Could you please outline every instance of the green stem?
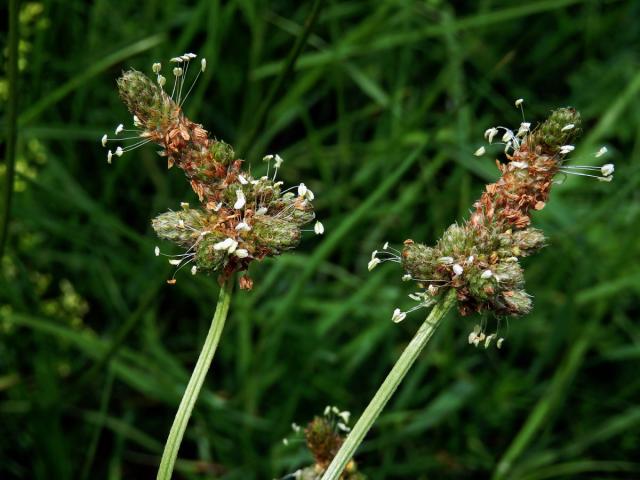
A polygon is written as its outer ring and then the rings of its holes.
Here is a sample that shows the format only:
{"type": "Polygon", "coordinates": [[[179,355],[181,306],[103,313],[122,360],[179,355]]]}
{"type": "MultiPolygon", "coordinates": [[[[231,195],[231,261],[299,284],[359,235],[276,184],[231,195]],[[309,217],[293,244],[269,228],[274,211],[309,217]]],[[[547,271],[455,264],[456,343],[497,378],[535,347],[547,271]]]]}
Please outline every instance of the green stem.
{"type": "Polygon", "coordinates": [[[7,127],[5,170],[5,179],[4,202],[0,224],[0,261],[2,258],[7,241],[14,183],[17,134],[18,88],[18,47],[19,33],[18,16],[19,4],[18,0],[9,0],[9,19],[8,78],[9,84],[7,117],[6,121],[7,127]]]}
{"type": "Polygon", "coordinates": [[[224,326],[228,311],[233,287],[233,279],[228,279],[220,290],[217,306],[204,344],[181,401],[165,445],[157,476],[157,480],[167,480],[171,478],[177,456],[188,422],[216,350],[224,326]]]}
{"type": "Polygon", "coordinates": [[[357,422],[324,474],[321,480],[334,480],[338,479],[377,418],[423,349],[431,338],[441,321],[453,304],[455,299],[455,290],[451,289],[434,307],[411,341],[405,349],[357,422]]]}

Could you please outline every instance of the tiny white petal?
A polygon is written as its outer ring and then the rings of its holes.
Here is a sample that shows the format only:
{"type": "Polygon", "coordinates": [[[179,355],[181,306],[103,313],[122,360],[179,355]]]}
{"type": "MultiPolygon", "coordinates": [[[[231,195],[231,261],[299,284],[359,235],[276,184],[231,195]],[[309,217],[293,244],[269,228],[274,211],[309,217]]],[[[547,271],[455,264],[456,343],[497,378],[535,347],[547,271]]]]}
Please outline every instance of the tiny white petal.
{"type": "Polygon", "coordinates": [[[482,272],[481,277],[483,279],[487,279],[491,278],[493,274],[491,270],[487,269],[482,272]]]}
{"type": "Polygon", "coordinates": [[[606,164],[601,167],[601,172],[603,176],[609,176],[613,174],[614,170],[615,169],[614,164],[606,164]]]}
{"type": "Polygon", "coordinates": [[[372,258],[368,263],[368,271],[372,271],[377,265],[381,263],[381,260],[377,258],[372,258]]]}
{"type": "Polygon", "coordinates": [[[515,105],[516,107],[520,107],[522,104],[524,100],[523,98],[520,98],[515,101],[515,105]]]}
{"type": "Polygon", "coordinates": [[[475,156],[482,156],[485,152],[486,151],[484,146],[482,146],[478,148],[474,153],[475,156]]]}
{"type": "Polygon", "coordinates": [[[123,124],[119,124],[116,128],[115,130],[115,134],[117,135],[123,131],[124,127],[124,125],[123,124]]]}
{"type": "Polygon", "coordinates": [[[598,158],[602,156],[606,153],[607,153],[608,149],[604,146],[602,147],[601,147],[595,155],[596,158],[598,158]]]}
{"type": "Polygon", "coordinates": [[[159,256],[160,254],[160,249],[157,245],[154,250],[155,256],[159,256]]]}
{"type": "Polygon", "coordinates": [[[196,265],[192,266],[191,270],[191,274],[194,275],[196,274],[198,269],[196,265]]]}
{"type": "Polygon", "coordinates": [[[348,424],[349,422],[351,413],[348,411],[343,411],[338,414],[338,416],[345,422],[343,423],[348,424]]]}
{"type": "Polygon", "coordinates": [[[222,202],[219,202],[219,203],[215,205],[213,210],[216,212],[219,211],[222,206],[222,202]]]}
{"type": "Polygon", "coordinates": [[[324,233],[324,228],[323,224],[319,221],[317,221],[314,226],[314,230],[315,234],[320,235],[324,233]]]}
{"type": "Polygon", "coordinates": [[[242,190],[238,189],[237,188],[236,193],[237,199],[234,205],[234,209],[238,210],[243,208],[246,202],[246,199],[244,194],[242,190]]]}
{"type": "Polygon", "coordinates": [[[399,323],[400,322],[406,318],[406,313],[401,311],[399,308],[396,308],[393,313],[392,317],[392,321],[395,323],[399,323]]]}
{"type": "Polygon", "coordinates": [[[574,128],[575,128],[575,124],[567,124],[560,130],[563,131],[568,131],[574,128]]]}
{"type": "Polygon", "coordinates": [[[462,275],[463,271],[464,271],[462,266],[458,264],[454,264],[452,268],[456,276],[462,275]]]}

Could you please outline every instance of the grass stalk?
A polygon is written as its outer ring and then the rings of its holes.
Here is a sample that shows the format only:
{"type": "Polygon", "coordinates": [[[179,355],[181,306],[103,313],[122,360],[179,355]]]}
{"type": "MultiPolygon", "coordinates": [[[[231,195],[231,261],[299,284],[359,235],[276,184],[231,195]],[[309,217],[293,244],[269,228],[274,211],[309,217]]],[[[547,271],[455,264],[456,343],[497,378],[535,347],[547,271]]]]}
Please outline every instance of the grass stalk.
{"type": "Polygon", "coordinates": [[[19,31],[18,18],[19,0],[9,0],[9,7],[8,81],[9,85],[7,113],[7,129],[5,167],[5,183],[4,198],[0,228],[0,260],[2,259],[8,236],[9,224],[14,183],[17,134],[18,88],[18,51],[19,31]]]}
{"type": "Polygon", "coordinates": [[[368,432],[416,360],[455,301],[455,290],[452,289],[435,305],[411,341],[400,356],[357,422],[336,455],[324,474],[321,480],[334,480],[338,479],[368,432]]]}
{"type": "Polygon", "coordinates": [[[217,306],[204,344],[182,398],[165,445],[157,476],[157,480],[167,480],[171,478],[177,456],[188,422],[214,356],[225,322],[229,308],[234,279],[228,279],[220,289],[217,306]]]}

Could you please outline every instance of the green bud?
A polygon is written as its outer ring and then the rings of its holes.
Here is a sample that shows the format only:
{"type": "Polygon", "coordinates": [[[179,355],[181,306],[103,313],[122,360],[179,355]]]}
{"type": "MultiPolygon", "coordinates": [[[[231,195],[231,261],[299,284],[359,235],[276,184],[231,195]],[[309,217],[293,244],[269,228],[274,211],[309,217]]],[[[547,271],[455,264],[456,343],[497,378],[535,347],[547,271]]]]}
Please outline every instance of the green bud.
{"type": "Polygon", "coordinates": [[[530,312],[532,308],[532,304],[531,297],[523,290],[520,289],[516,290],[503,292],[502,296],[501,296],[504,303],[509,314],[514,315],[524,315],[530,312]]]}
{"type": "Polygon", "coordinates": [[[554,110],[545,122],[544,122],[532,133],[530,141],[532,147],[540,146],[544,152],[554,154],[564,145],[572,144],[581,132],[581,118],[580,113],[573,108],[568,107],[554,110]],[[573,128],[567,128],[572,124],[573,128]]]}
{"type": "Polygon", "coordinates": [[[497,264],[493,269],[493,275],[498,282],[499,285],[506,289],[520,288],[524,283],[524,277],[522,268],[517,260],[513,259],[514,260],[504,260],[497,264]]]}
{"type": "Polygon", "coordinates": [[[212,271],[217,270],[223,266],[227,252],[223,250],[215,250],[214,245],[223,240],[222,236],[213,234],[209,234],[202,238],[196,248],[195,262],[198,269],[205,271],[212,271]]]}
{"type": "Polygon", "coordinates": [[[514,233],[513,234],[513,244],[519,251],[518,256],[522,256],[525,257],[533,254],[546,245],[546,238],[541,230],[531,227],[514,233]]]}
{"type": "Polygon", "coordinates": [[[444,233],[442,237],[438,242],[437,246],[440,250],[443,256],[448,256],[455,257],[468,251],[473,245],[473,238],[470,238],[469,232],[464,228],[456,224],[452,224],[444,233]]]}
{"type": "Polygon", "coordinates": [[[189,208],[178,211],[169,211],[156,216],[152,221],[152,226],[158,236],[162,239],[168,240],[185,247],[189,247],[193,245],[199,236],[207,216],[203,211],[189,208]]]}
{"type": "Polygon", "coordinates": [[[405,246],[402,252],[401,259],[403,269],[410,274],[413,278],[424,279],[430,279],[434,278],[434,274],[437,261],[435,249],[424,245],[411,242],[405,246]]]}
{"type": "Polygon", "coordinates": [[[118,88],[122,99],[130,112],[138,117],[146,129],[155,129],[167,124],[171,120],[171,116],[176,105],[163,91],[160,87],[145,75],[135,70],[131,70],[124,73],[117,81],[118,88]]]}
{"type": "Polygon", "coordinates": [[[297,225],[291,222],[273,217],[264,215],[256,215],[253,219],[252,234],[257,244],[259,245],[278,252],[295,248],[299,244],[301,237],[301,232],[297,225]]]}
{"type": "Polygon", "coordinates": [[[232,147],[228,144],[223,141],[217,140],[213,140],[209,148],[210,151],[216,161],[225,165],[229,165],[234,161],[235,157],[235,153],[232,147]]]}

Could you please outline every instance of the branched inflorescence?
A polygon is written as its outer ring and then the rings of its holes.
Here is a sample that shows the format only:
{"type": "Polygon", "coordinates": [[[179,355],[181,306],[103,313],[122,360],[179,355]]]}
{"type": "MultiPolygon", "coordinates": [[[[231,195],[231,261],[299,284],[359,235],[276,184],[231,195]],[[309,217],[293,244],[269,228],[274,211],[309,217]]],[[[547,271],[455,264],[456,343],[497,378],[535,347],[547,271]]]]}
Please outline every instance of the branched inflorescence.
{"type": "MultiPolygon", "coordinates": [[[[180,268],[191,263],[191,273],[218,271],[222,281],[235,272],[247,270],[251,262],[295,248],[301,239],[302,226],[314,220],[313,193],[303,184],[287,189],[275,178],[283,160],[279,155],[267,155],[264,159],[268,164],[267,175],[255,179],[249,172],[242,170],[243,160],[237,159],[232,146],[211,137],[202,126],[191,121],[183,113],[182,106],[199,75],[206,67],[206,61],[202,58],[197,76],[183,98],[183,89],[189,66],[195,55],[188,53],[172,59],[174,82],[170,95],[164,89],[167,80],[161,73],[161,63],[154,63],[152,69],[157,77],[155,82],[142,73],[134,70],[124,72],[117,82],[121,98],[133,116],[134,129],[125,129],[121,123],[115,130],[116,138],[102,137],[102,145],[106,147],[108,141],[135,140],[133,144],[124,148],[118,146],[115,151],[109,150],[107,156],[108,161],[150,141],[162,147],[158,155],[167,158],[168,168],[176,166],[183,170],[201,204],[198,208],[191,208],[188,203],[181,203],[181,210],[164,212],[153,219],[152,225],[159,237],[173,242],[187,250],[183,254],[170,257],[170,263],[180,268]],[[133,136],[123,138],[117,137],[122,131],[133,132],[133,136]],[[270,173],[272,162],[274,171],[270,173]]],[[[246,273],[240,280],[241,288],[252,288],[252,281],[246,273]]],[[[316,234],[322,234],[325,228],[317,221],[313,229],[316,234]]],[[[175,276],[167,282],[175,283],[175,276]]],[[[155,255],[161,254],[158,247],[155,255]]]]}
{"type": "MultiPolygon", "coordinates": [[[[471,217],[461,225],[452,224],[433,248],[407,239],[401,252],[384,245],[383,251],[374,251],[369,264],[369,270],[385,260],[400,263],[405,272],[403,280],[416,280],[424,289],[409,296],[419,303],[407,312],[395,309],[392,319],[397,322],[403,320],[409,311],[432,305],[446,289],[455,288],[459,312],[463,315],[487,311],[500,315],[518,316],[528,313],[532,306],[531,297],[525,292],[523,270],[518,259],[532,254],[547,244],[543,232],[531,226],[530,213],[544,208],[557,175],[573,174],[592,177],[605,182],[611,181],[614,168],[611,163],[600,167],[567,165],[566,155],[574,150],[573,142],[580,133],[580,114],[572,108],[561,108],[552,112],[547,120],[533,130],[529,123],[523,121],[516,132],[503,126],[486,129],[485,138],[489,143],[503,143],[507,163],[495,161],[502,176],[497,182],[487,185],[479,200],[474,203],[471,217]],[[493,142],[498,135],[502,142],[493,142]]],[[[503,343],[496,333],[487,336],[478,325],[469,336],[469,343],[489,345],[495,338],[498,348],[503,343]]],[[[485,153],[485,147],[481,147],[474,153],[479,157],[485,153]]],[[[604,146],[594,156],[599,157],[607,152],[604,146]]],[[[522,108],[522,99],[516,101],[516,106],[522,108]]]]}

